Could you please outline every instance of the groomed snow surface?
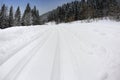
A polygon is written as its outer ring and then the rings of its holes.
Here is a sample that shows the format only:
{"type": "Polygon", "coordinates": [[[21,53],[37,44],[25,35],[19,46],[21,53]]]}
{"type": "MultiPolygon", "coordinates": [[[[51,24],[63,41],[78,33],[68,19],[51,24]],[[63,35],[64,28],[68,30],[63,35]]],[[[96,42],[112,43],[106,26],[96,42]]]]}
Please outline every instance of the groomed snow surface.
{"type": "Polygon", "coordinates": [[[0,80],[120,80],[120,24],[119,22],[115,22],[103,20],[100,20],[102,21],[87,23],[75,22],[71,23],[55,25],[56,24],[48,24],[40,26],[23,27],[19,27],[9,28],[4,30],[0,30],[0,80]]]}

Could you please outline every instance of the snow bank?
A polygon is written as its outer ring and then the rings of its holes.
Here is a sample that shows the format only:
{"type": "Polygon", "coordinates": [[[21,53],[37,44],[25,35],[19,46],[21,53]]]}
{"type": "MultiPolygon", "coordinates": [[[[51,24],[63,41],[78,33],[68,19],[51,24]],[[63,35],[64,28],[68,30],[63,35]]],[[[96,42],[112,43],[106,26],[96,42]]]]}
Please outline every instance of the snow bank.
{"type": "Polygon", "coordinates": [[[0,30],[0,80],[120,80],[120,27],[120,23],[109,21],[103,20],[101,21],[89,23],[82,23],[78,21],[77,22],[55,25],[56,24],[51,24],[39,26],[23,27],[16,27],[3,30],[0,30]]]}

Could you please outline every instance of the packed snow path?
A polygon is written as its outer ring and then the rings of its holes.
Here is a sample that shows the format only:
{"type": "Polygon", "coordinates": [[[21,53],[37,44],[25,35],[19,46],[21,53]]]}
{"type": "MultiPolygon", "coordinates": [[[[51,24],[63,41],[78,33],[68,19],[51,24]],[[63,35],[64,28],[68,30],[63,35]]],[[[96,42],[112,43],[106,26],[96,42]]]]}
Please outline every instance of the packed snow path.
{"type": "Polygon", "coordinates": [[[21,27],[11,28],[4,30],[0,30],[0,80],[120,80],[120,27],[120,23],[108,21],[98,21],[100,22],[84,23],[76,22],[68,24],[52,25],[35,26],[31,27],[21,27]]]}

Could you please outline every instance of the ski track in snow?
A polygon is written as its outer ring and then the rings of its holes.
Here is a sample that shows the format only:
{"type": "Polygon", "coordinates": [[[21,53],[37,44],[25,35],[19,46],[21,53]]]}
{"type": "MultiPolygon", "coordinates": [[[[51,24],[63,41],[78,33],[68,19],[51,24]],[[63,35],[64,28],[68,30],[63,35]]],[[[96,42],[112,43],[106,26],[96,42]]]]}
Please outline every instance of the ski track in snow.
{"type": "Polygon", "coordinates": [[[21,27],[11,28],[4,30],[0,30],[0,80],[120,80],[120,48],[120,23],[116,22],[108,21],[97,21],[99,22],[85,23],[75,22],[68,24],[51,25],[35,26],[27,28],[21,27]]]}

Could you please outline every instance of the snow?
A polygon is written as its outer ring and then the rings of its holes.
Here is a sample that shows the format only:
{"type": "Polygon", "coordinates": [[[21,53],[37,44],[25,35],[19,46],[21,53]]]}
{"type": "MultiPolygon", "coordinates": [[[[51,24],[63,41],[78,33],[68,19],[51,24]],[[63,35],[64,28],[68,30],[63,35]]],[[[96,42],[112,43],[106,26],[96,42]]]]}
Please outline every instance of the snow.
{"type": "Polygon", "coordinates": [[[69,23],[63,23],[58,25],[47,23],[49,24],[39,26],[19,27],[9,28],[4,30],[0,30],[0,80],[120,80],[120,27],[120,23],[111,21],[102,20],[100,21],[88,23],[81,23],[80,21],[69,23]]]}

